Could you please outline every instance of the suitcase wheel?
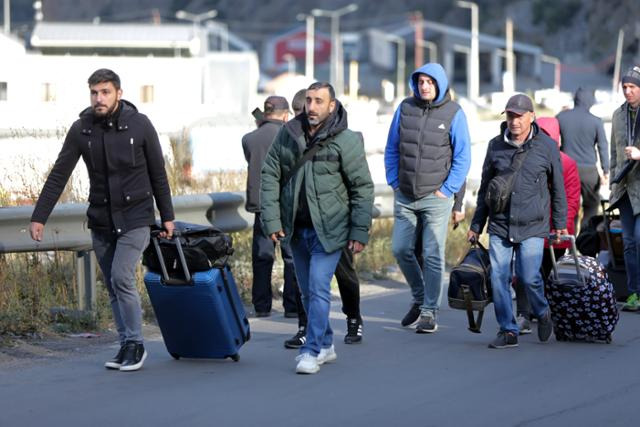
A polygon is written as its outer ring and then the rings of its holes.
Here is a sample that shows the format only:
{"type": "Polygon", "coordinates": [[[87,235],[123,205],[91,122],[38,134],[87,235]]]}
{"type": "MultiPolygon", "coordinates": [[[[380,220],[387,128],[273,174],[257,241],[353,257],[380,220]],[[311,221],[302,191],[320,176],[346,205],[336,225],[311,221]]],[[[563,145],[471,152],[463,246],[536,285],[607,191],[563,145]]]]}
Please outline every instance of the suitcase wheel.
{"type": "Polygon", "coordinates": [[[180,355],[179,355],[175,353],[170,353],[170,354],[175,360],[179,360],[180,359],[180,355]]]}
{"type": "Polygon", "coordinates": [[[239,353],[238,355],[237,353],[235,354],[227,357],[230,357],[234,362],[238,362],[240,359],[239,353]]]}
{"type": "Polygon", "coordinates": [[[611,344],[612,340],[612,338],[610,334],[609,336],[607,336],[605,340],[606,344],[611,344]]]}

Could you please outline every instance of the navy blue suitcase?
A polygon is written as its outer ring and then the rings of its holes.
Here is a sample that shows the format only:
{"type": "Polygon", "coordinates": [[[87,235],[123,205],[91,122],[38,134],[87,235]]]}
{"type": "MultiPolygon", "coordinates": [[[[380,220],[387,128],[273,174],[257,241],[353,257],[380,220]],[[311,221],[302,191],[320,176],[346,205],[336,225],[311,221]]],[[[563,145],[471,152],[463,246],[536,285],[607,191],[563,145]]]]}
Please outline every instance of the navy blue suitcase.
{"type": "MultiPolygon", "coordinates": [[[[146,273],[144,280],[166,347],[171,356],[175,358],[230,358],[235,361],[239,360],[238,350],[250,337],[249,323],[235,282],[228,266],[189,274],[178,238],[174,239],[186,274],[184,279],[170,278],[166,272],[164,261],[160,255],[162,274],[150,271],[146,273]]],[[[158,253],[160,249],[156,238],[152,236],[152,242],[158,253]]]]}

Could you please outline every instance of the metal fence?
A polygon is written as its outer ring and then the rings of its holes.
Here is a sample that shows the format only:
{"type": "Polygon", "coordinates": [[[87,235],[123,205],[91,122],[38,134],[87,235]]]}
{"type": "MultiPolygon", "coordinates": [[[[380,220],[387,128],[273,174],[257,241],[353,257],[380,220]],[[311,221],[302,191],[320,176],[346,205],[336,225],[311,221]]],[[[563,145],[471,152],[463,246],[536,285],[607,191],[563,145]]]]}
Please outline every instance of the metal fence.
{"type": "MultiPolygon", "coordinates": [[[[48,219],[42,242],[32,241],[29,232],[29,225],[34,206],[10,207],[0,208],[0,253],[56,251],[74,251],[76,255],[76,275],[79,299],[79,309],[92,311],[95,307],[96,295],[96,261],[92,249],[90,231],[87,227],[86,204],[71,203],[57,205],[48,219]]],[[[245,194],[237,192],[215,193],[179,196],[172,198],[176,220],[205,225],[214,225],[224,231],[230,233],[244,230],[253,225],[254,215],[244,211],[245,194]]],[[[387,186],[377,185],[375,189],[374,217],[391,217],[393,213],[393,193],[387,186]]]]}

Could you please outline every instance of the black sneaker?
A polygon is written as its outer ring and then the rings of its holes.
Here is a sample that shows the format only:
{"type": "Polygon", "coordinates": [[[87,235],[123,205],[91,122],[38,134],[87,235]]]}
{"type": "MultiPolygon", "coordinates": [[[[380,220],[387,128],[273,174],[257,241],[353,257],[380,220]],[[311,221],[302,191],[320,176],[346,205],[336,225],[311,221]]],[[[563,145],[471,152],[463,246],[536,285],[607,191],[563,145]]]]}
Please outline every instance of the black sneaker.
{"type": "Polygon", "coordinates": [[[306,342],[306,327],[300,327],[298,331],[291,339],[285,340],[284,345],[286,348],[293,349],[297,349],[303,346],[306,342]]]}
{"type": "Polygon", "coordinates": [[[537,330],[538,333],[538,337],[541,342],[545,342],[549,340],[553,329],[553,323],[551,319],[550,310],[548,310],[546,314],[539,318],[537,330]]]}
{"type": "Polygon", "coordinates": [[[117,354],[111,359],[104,364],[105,368],[110,369],[115,369],[115,370],[119,369],[123,361],[125,345],[121,345],[119,350],[117,354]]]}
{"type": "Polygon", "coordinates": [[[518,336],[511,332],[500,331],[497,336],[496,339],[489,344],[488,347],[494,349],[501,349],[513,347],[518,347],[518,336]]]}
{"type": "Polygon", "coordinates": [[[121,365],[119,369],[121,371],[135,371],[141,368],[147,356],[147,353],[142,343],[131,342],[127,342],[124,347],[124,351],[123,360],[121,365]]]}
{"type": "Polygon", "coordinates": [[[362,342],[363,330],[363,326],[361,318],[347,318],[347,333],[344,338],[345,344],[357,344],[362,342]]]}
{"type": "Polygon", "coordinates": [[[410,309],[404,317],[401,322],[401,325],[405,327],[410,325],[417,321],[420,316],[420,304],[417,304],[413,303],[410,309]]]}
{"type": "Polygon", "coordinates": [[[420,315],[420,319],[416,327],[416,333],[433,333],[437,331],[438,327],[434,314],[428,311],[425,315],[420,315]]]}

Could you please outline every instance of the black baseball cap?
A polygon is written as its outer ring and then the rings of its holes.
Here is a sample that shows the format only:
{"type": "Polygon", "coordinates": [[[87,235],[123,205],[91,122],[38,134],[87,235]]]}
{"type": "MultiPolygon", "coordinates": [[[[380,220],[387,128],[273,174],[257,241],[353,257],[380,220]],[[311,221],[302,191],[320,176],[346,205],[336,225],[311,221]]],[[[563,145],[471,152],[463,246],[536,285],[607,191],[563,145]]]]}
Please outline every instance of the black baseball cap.
{"type": "Polygon", "coordinates": [[[276,111],[289,111],[289,105],[287,99],[283,97],[279,96],[269,96],[264,102],[264,113],[270,113],[276,111]]]}
{"type": "Polygon", "coordinates": [[[511,112],[520,115],[524,114],[526,112],[534,112],[533,104],[531,100],[527,95],[523,94],[516,94],[509,99],[503,112],[511,112]]]}

